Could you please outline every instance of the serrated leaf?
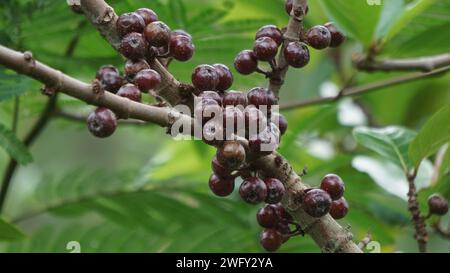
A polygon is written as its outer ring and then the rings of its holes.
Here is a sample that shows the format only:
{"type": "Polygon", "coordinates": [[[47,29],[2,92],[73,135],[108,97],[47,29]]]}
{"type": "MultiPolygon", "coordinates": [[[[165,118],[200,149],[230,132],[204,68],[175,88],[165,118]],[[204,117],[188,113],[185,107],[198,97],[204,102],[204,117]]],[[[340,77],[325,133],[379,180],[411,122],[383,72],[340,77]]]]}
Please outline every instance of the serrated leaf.
{"type": "Polygon", "coordinates": [[[414,131],[404,128],[395,126],[389,126],[381,129],[364,127],[358,127],[353,130],[353,135],[358,143],[373,151],[374,151],[402,168],[404,172],[408,171],[411,166],[410,160],[408,156],[408,148],[410,143],[416,135],[414,131]]]}
{"type": "Polygon", "coordinates": [[[414,166],[418,166],[423,159],[437,152],[439,148],[446,144],[446,143],[450,141],[450,105],[449,105],[439,111],[431,117],[429,121],[425,124],[416,137],[412,142],[409,148],[409,155],[414,166]]]}
{"type": "Polygon", "coordinates": [[[7,222],[0,218],[0,241],[14,241],[19,240],[25,238],[25,234],[24,234],[17,228],[13,225],[7,222]]]}
{"type": "Polygon", "coordinates": [[[5,127],[4,125],[0,124],[0,145],[7,151],[9,155],[20,163],[20,164],[25,165],[32,162],[32,157],[26,146],[16,137],[14,133],[5,127]]]}

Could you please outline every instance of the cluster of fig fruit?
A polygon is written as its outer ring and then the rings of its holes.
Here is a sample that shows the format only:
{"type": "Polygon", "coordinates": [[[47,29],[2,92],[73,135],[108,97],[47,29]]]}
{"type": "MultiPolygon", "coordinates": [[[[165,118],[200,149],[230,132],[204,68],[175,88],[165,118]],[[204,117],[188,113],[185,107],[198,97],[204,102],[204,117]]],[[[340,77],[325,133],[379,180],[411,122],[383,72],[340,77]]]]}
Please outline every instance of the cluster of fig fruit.
{"type": "MultiPolygon", "coordinates": [[[[268,251],[275,251],[292,236],[305,234],[299,224],[295,223],[291,215],[282,207],[280,203],[275,203],[280,201],[285,191],[282,183],[276,179],[270,178],[265,180],[268,189],[272,188],[272,198],[267,197],[265,206],[258,211],[257,216],[257,220],[260,226],[264,228],[263,232],[261,233],[260,240],[261,245],[268,251]],[[294,225],[295,229],[291,230],[290,225],[294,225]]],[[[320,184],[320,188],[315,189],[313,188],[305,190],[302,199],[302,207],[311,217],[318,218],[322,217],[329,213],[335,219],[342,219],[347,215],[349,208],[348,204],[344,197],[345,185],[341,178],[334,174],[329,174],[324,177],[320,184]]]]}
{"type": "MultiPolygon", "coordinates": [[[[101,85],[103,90],[110,92],[129,99],[136,102],[142,102],[142,93],[149,93],[158,99],[154,91],[158,88],[161,83],[161,75],[150,67],[149,62],[157,58],[160,60],[170,60],[174,59],[182,62],[190,60],[193,56],[195,49],[191,35],[182,30],[176,30],[172,31],[164,22],[158,20],[158,16],[153,10],[145,8],[140,8],[134,12],[122,14],[117,20],[116,25],[117,34],[122,39],[119,48],[120,53],[127,59],[124,68],[124,76],[122,76],[118,69],[111,65],[107,65],[103,66],[97,71],[96,78],[101,85]]],[[[91,133],[96,136],[102,138],[107,137],[112,135],[116,129],[117,125],[117,117],[115,113],[108,109],[103,107],[99,107],[88,116],[88,127],[91,133]]]]}
{"type": "MultiPolygon", "coordinates": [[[[260,28],[256,34],[254,45],[252,50],[243,50],[237,56],[234,63],[236,70],[243,75],[248,75],[255,72],[261,73],[274,80],[281,80],[277,72],[282,70],[286,67],[279,67],[276,62],[275,58],[277,55],[281,46],[285,40],[283,31],[274,25],[267,25],[260,28]],[[268,62],[271,67],[271,71],[265,71],[258,66],[260,62],[268,62]]],[[[310,60],[310,54],[308,46],[319,50],[331,47],[339,47],[346,39],[344,34],[338,30],[334,24],[330,22],[323,25],[318,25],[313,27],[306,31],[302,31],[299,36],[295,41],[289,41],[283,45],[282,53],[287,64],[292,67],[297,68],[301,68],[307,65],[310,60]]],[[[285,5],[286,11],[290,16],[293,5],[293,0],[287,0],[285,5]]],[[[308,12],[308,8],[306,8],[305,14],[308,12]]]]}

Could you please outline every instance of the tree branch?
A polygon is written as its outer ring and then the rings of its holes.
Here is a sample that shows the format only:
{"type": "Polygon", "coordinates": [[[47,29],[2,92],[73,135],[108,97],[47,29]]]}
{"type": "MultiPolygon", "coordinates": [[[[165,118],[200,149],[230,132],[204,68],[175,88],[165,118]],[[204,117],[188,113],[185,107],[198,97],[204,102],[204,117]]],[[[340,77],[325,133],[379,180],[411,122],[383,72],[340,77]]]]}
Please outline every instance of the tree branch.
{"type": "Polygon", "coordinates": [[[289,102],[281,105],[280,108],[282,110],[289,110],[317,105],[325,103],[331,103],[337,101],[343,97],[353,96],[360,95],[385,88],[394,86],[422,79],[436,76],[447,73],[450,69],[450,66],[446,66],[429,72],[420,72],[398,77],[367,84],[362,86],[352,87],[345,88],[341,90],[337,96],[331,97],[320,97],[294,102],[289,102]]]}
{"type": "Polygon", "coordinates": [[[87,84],[64,74],[60,71],[54,69],[33,59],[30,53],[20,53],[0,45],[0,64],[1,64],[20,73],[24,74],[44,83],[49,87],[56,91],[60,91],[68,95],[84,101],[89,104],[106,107],[113,110],[122,117],[142,120],[154,123],[165,127],[169,126],[179,118],[184,119],[191,118],[183,116],[169,108],[157,107],[143,104],[135,102],[108,92],[100,92],[98,86],[87,84]]]}
{"type": "MultiPolygon", "coordinates": [[[[161,126],[168,127],[179,119],[184,125],[194,122],[190,116],[183,115],[168,108],[155,107],[134,102],[110,93],[97,92],[98,86],[87,84],[72,78],[39,62],[30,62],[26,55],[14,51],[0,46],[0,63],[21,73],[26,74],[70,96],[83,100],[87,103],[106,107],[123,116],[155,123],[161,126]]],[[[299,204],[298,196],[301,191],[307,188],[301,181],[300,177],[295,173],[289,163],[278,154],[274,154],[259,159],[257,163],[263,172],[269,173],[278,178],[286,184],[288,192],[283,201],[287,208],[312,237],[324,252],[355,252],[360,253],[361,251],[351,239],[352,235],[348,230],[343,228],[329,215],[319,219],[312,218],[303,210],[299,204]]],[[[119,40],[115,30],[115,23],[117,16],[111,8],[102,0],[81,0],[82,9],[91,22],[110,43],[117,49],[119,40]]],[[[158,94],[173,104],[179,101],[178,93],[180,84],[173,77],[158,61],[154,60],[150,65],[160,73],[165,83],[158,94]]],[[[294,0],[296,8],[301,3],[306,5],[306,0],[294,0]]],[[[298,22],[301,16],[296,16],[298,22]]],[[[291,20],[291,24],[298,23],[291,20]]]]}
{"type": "Polygon", "coordinates": [[[279,98],[279,92],[284,82],[285,77],[289,67],[286,62],[284,55],[284,49],[287,45],[289,43],[293,41],[298,41],[300,34],[302,30],[302,22],[304,18],[307,5],[307,0],[294,0],[290,18],[284,36],[284,42],[279,54],[277,63],[280,70],[273,71],[276,75],[270,80],[269,85],[269,89],[279,98]]]}
{"type": "Polygon", "coordinates": [[[364,71],[372,72],[377,71],[418,71],[416,70],[427,72],[432,70],[450,65],[450,54],[446,53],[447,54],[442,54],[433,56],[405,59],[394,59],[376,60],[368,59],[364,56],[360,55],[356,55],[353,59],[354,66],[358,69],[364,71]]]}
{"type": "Polygon", "coordinates": [[[425,218],[421,215],[419,203],[416,196],[418,196],[415,183],[415,179],[417,175],[417,170],[413,170],[413,172],[406,174],[408,182],[409,187],[408,196],[408,208],[412,217],[412,221],[414,225],[415,231],[415,238],[418,243],[420,253],[426,253],[427,251],[428,234],[426,229],[426,225],[425,218]]]}

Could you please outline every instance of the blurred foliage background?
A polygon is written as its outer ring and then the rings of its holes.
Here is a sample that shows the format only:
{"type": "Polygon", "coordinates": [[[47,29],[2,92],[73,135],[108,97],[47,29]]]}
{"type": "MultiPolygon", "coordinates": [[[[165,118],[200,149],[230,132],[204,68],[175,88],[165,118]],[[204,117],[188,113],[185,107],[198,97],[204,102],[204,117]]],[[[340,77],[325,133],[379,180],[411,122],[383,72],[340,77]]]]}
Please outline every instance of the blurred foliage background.
{"type": "MultiPolygon", "coordinates": [[[[32,163],[20,166],[14,178],[0,223],[0,252],[68,252],[65,245],[70,241],[80,241],[82,252],[262,252],[257,239],[260,231],[255,219],[256,207],[249,206],[240,201],[237,193],[226,199],[215,198],[209,191],[207,183],[214,150],[199,142],[173,141],[157,126],[121,126],[113,137],[102,141],[91,136],[83,123],[54,118],[29,151],[14,151],[32,163]]],[[[339,102],[284,112],[289,122],[289,129],[280,149],[299,172],[305,165],[310,170],[303,180],[310,185],[317,185],[324,174],[337,173],[345,180],[347,187],[346,197],[351,207],[349,215],[339,222],[343,225],[350,225],[357,241],[363,238],[369,229],[385,252],[416,252],[417,248],[408,214],[405,189],[407,185],[400,168],[355,141],[352,134],[355,127],[364,126],[381,128],[394,125],[417,132],[431,116],[450,101],[450,75],[400,85],[358,97],[344,99],[339,102]]],[[[359,85],[398,75],[403,73],[356,73],[350,62],[353,54],[366,52],[373,41],[382,41],[381,57],[396,58],[429,55],[450,52],[450,0],[389,0],[378,6],[370,6],[361,0],[312,0],[305,24],[309,26],[334,21],[350,38],[340,50],[311,51],[311,64],[304,69],[290,70],[281,94],[282,102],[336,93],[350,77],[354,75],[354,84],[359,85]]],[[[169,70],[180,80],[189,82],[192,69],[200,63],[224,63],[232,68],[235,55],[241,50],[252,47],[254,34],[264,23],[285,26],[288,20],[282,0],[109,0],[118,14],[142,7],[153,8],[172,29],[183,28],[193,35],[197,53],[189,63],[172,63],[169,70]]],[[[98,67],[110,63],[123,68],[123,61],[82,16],[73,14],[64,1],[36,0],[0,0],[0,43],[18,50],[31,50],[36,58],[84,81],[91,82],[98,67]]],[[[47,100],[39,91],[39,83],[0,68],[0,123],[4,131],[11,131],[15,103],[20,102],[18,127],[15,140],[22,139],[37,119],[47,100]]],[[[427,194],[438,191],[449,199],[450,193],[448,169],[440,170],[438,179],[432,179],[434,157],[430,158],[421,165],[420,200],[425,209],[427,194]]],[[[292,239],[282,247],[281,252],[320,252],[319,248],[307,237],[292,239]]],[[[93,108],[61,94],[57,107],[77,114],[87,114],[93,108]]],[[[244,77],[235,73],[233,89],[244,90],[268,83],[259,75],[244,77]]],[[[450,252],[450,243],[430,230],[430,251],[450,252]]],[[[7,150],[0,149],[0,172],[2,176],[9,159],[7,150]]],[[[450,218],[446,217],[442,222],[448,226],[450,218]]]]}

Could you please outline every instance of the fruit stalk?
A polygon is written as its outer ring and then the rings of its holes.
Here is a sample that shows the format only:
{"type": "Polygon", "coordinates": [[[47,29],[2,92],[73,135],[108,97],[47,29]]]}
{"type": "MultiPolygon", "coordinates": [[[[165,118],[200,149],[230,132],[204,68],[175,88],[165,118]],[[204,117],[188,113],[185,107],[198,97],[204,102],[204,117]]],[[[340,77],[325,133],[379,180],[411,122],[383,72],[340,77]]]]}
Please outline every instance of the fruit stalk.
{"type": "Polygon", "coordinates": [[[307,8],[307,0],[293,0],[293,7],[291,11],[291,16],[288,23],[286,30],[284,34],[284,42],[277,61],[278,67],[279,70],[276,71],[276,75],[275,80],[270,80],[269,85],[269,89],[278,97],[281,88],[286,74],[288,70],[288,66],[285,58],[283,53],[285,48],[289,42],[298,41],[300,34],[302,30],[302,22],[306,12],[307,8]]]}

